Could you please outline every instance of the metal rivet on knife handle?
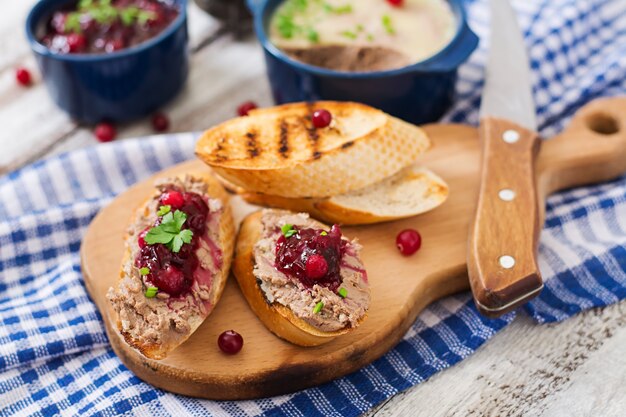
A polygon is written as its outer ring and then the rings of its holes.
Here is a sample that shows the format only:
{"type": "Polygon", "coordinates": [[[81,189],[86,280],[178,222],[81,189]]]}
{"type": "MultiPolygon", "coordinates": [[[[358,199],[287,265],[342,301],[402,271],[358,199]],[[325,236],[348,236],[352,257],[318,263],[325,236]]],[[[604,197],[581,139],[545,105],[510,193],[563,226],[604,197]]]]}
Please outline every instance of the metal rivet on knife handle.
{"type": "Polygon", "coordinates": [[[514,130],[506,130],[503,134],[502,139],[507,143],[512,144],[518,142],[520,138],[520,135],[518,131],[514,130]]]}
{"type": "Polygon", "coordinates": [[[515,191],[514,191],[510,189],[503,189],[501,190],[500,190],[498,195],[501,200],[509,202],[510,201],[514,200],[516,195],[515,191]]]}
{"type": "Polygon", "coordinates": [[[502,267],[506,269],[510,269],[514,267],[515,265],[515,260],[516,259],[511,256],[508,255],[504,255],[499,258],[499,262],[502,267]]]}

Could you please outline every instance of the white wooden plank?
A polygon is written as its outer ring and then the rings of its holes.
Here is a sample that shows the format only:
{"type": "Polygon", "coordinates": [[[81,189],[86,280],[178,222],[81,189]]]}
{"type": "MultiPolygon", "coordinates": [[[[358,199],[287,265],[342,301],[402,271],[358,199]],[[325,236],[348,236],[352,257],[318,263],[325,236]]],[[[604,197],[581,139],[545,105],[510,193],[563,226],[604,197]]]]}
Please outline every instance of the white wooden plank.
{"type": "Polygon", "coordinates": [[[6,0],[1,3],[2,11],[0,14],[0,71],[6,70],[11,66],[25,57],[29,52],[29,47],[26,41],[25,28],[25,23],[26,17],[32,6],[37,0],[20,0],[18,1],[6,0]]]}
{"type": "Polygon", "coordinates": [[[623,351],[626,338],[626,301],[606,308],[587,311],[561,323],[546,325],[536,325],[527,317],[520,317],[465,361],[398,395],[365,415],[369,417],[408,416],[563,416],[626,416],[626,356],[623,351]]]}

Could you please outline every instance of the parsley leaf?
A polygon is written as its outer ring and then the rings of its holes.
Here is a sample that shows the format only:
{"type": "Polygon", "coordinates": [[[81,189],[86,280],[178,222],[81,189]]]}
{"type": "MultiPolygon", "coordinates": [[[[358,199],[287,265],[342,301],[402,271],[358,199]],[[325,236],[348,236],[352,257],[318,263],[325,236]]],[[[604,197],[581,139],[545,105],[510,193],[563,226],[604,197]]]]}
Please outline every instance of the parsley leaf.
{"type": "Polygon", "coordinates": [[[145,292],[145,297],[148,298],[154,298],[156,295],[158,291],[158,288],[156,287],[151,286],[147,288],[145,292]]]}
{"type": "Polygon", "coordinates": [[[307,32],[307,36],[308,40],[314,43],[320,42],[319,41],[319,33],[312,28],[309,28],[307,32]]]}
{"type": "Polygon", "coordinates": [[[180,231],[187,218],[187,215],[183,212],[177,209],[173,216],[175,224],[178,230],[180,231]]]}
{"type": "Polygon", "coordinates": [[[163,216],[161,222],[158,226],[152,227],[145,236],[145,240],[147,244],[151,245],[160,243],[166,245],[171,251],[176,253],[179,252],[183,244],[187,243],[191,243],[193,235],[192,231],[188,229],[181,229],[188,217],[185,213],[177,209],[174,213],[170,211],[163,216]]]}
{"type": "Polygon", "coordinates": [[[140,11],[138,7],[132,6],[124,9],[120,11],[120,16],[122,23],[126,26],[132,26],[140,11]]]}
{"type": "Polygon", "coordinates": [[[157,212],[158,217],[159,216],[163,216],[171,211],[171,206],[169,205],[162,205],[164,206],[160,206],[157,212]]]}
{"type": "Polygon", "coordinates": [[[137,15],[137,19],[138,23],[142,26],[146,24],[148,21],[153,20],[157,18],[157,14],[152,11],[150,11],[140,10],[137,15]]]}
{"type": "Polygon", "coordinates": [[[354,40],[357,38],[357,34],[351,31],[346,30],[346,31],[341,32],[341,35],[349,39],[354,40]]]}
{"type": "Polygon", "coordinates": [[[388,34],[393,35],[395,34],[395,31],[392,20],[390,16],[386,14],[382,16],[382,24],[388,34]]]}
{"type": "Polygon", "coordinates": [[[111,0],[80,0],[77,6],[78,11],[69,14],[68,19],[65,25],[65,30],[71,32],[80,33],[80,21],[83,16],[91,18],[102,25],[109,25],[118,20],[125,26],[131,26],[137,23],[143,26],[149,21],[158,18],[157,14],[153,11],[140,9],[138,6],[119,7],[112,4],[111,0]]]}
{"type": "Polygon", "coordinates": [[[81,31],[81,25],[80,23],[81,13],[77,12],[71,12],[73,13],[69,13],[66,19],[64,27],[65,31],[68,32],[80,33],[81,31]]]}
{"type": "Polygon", "coordinates": [[[185,243],[190,243],[192,239],[193,233],[190,229],[185,229],[175,236],[172,241],[171,248],[173,252],[179,252],[181,247],[185,243]]]}

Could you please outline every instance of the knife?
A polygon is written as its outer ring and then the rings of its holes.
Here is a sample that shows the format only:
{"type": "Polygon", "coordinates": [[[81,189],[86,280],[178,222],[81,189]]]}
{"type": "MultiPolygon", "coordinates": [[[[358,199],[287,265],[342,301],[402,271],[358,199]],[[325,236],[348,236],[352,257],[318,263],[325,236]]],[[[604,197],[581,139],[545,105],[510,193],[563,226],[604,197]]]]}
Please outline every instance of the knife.
{"type": "Polygon", "coordinates": [[[536,258],[540,228],[538,199],[536,191],[535,164],[540,145],[537,129],[530,77],[529,64],[523,39],[515,14],[507,0],[490,0],[491,18],[491,41],[486,70],[486,79],[480,110],[480,126],[479,131],[482,149],[480,186],[474,219],[470,227],[468,251],[468,273],[475,302],[480,312],[491,317],[496,317],[514,309],[539,294],[544,285],[537,265],[536,258]]]}

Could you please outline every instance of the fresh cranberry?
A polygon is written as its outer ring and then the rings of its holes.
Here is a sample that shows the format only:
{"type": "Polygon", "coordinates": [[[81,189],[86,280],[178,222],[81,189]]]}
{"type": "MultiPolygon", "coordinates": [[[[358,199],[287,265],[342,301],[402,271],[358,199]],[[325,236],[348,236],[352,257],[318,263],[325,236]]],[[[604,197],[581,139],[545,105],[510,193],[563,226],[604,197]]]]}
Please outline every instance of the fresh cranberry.
{"type": "Polygon", "coordinates": [[[167,116],[165,114],[161,113],[157,113],[152,116],[152,125],[155,131],[160,132],[162,132],[168,130],[169,126],[169,120],[167,116]]]}
{"type": "Polygon", "coordinates": [[[259,107],[257,105],[255,102],[251,101],[247,101],[243,103],[238,107],[237,112],[239,116],[247,116],[250,111],[255,109],[259,107]]]}
{"type": "Polygon", "coordinates": [[[307,258],[305,270],[307,277],[316,280],[321,278],[325,276],[328,271],[328,264],[323,256],[318,254],[312,254],[307,258]]]}
{"type": "Polygon", "coordinates": [[[86,45],[86,39],[84,35],[75,33],[67,35],[67,44],[69,48],[69,53],[77,53],[83,51],[86,45]]]}
{"type": "Polygon", "coordinates": [[[311,120],[315,128],[323,128],[329,126],[332,120],[332,116],[330,112],[324,109],[320,109],[315,111],[312,116],[311,120]]]}
{"type": "Polygon", "coordinates": [[[55,12],[50,22],[50,25],[55,32],[59,34],[61,34],[65,33],[65,25],[67,18],[67,14],[63,12],[55,12]]]}
{"type": "Polygon", "coordinates": [[[109,53],[117,51],[125,48],[125,43],[122,38],[118,38],[107,41],[104,47],[105,51],[109,53]]]}
{"type": "Polygon", "coordinates": [[[341,283],[340,267],[341,259],[346,251],[347,241],[343,239],[340,228],[336,225],[328,232],[318,229],[298,229],[296,234],[288,238],[282,235],[278,238],[276,245],[276,257],[275,262],[277,269],[286,274],[299,280],[304,286],[309,288],[315,285],[320,285],[335,291],[341,283]]]}
{"type": "Polygon", "coordinates": [[[395,7],[401,7],[403,5],[403,1],[405,0],[387,0],[387,2],[391,5],[395,7]]]}
{"type": "Polygon", "coordinates": [[[95,32],[98,26],[96,20],[91,17],[92,16],[87,14],[82,16],[80,22],[80,26],[83,33],[88,34],[95,32]]]}
{"type": "Polygon", "coordinates": [[[172,296],[176,297],[177,296],[188,290],[191,285],[186,278],[184,272],[175,266],[170,264],[164,269],[158,270],[156,273],[151,270],[152,274],[151,280],[156,287],[172,296]]]}
{"type": "Polygon", "coordinates": [[[168,205],[172,207],[172,209],[179,209],[185,204],[185,200],[180,192],[175,190],[171,190],[163,193],[160,199],[162,205],[168,205]]]}
{"type": "Polygon", "coordinates": [[[109,142],[116,138],[116,129],[114,125],[110,123],[106,122],[102,122],[97,125],[95,129],[94,133],[97,139],[101,142],[109,142]]]}
{"type": "Polygon", "coordinates": [[[181,209],[187,214],[187,219],[186,223],[194,232],[200,235],[204,234],[209,210],[207,204],[201,196],[195,193],[185,192],[183,196],[185,202],[181,209]]]}
{"type": "Polygon", "coordinates": [[[241,335],[233,330],[225,331],[219,335],[217,343],[221,351],[227,354],[237,354],[242,349],[243,345],[243,339],[241,335]]]}
{"type": "Polygon", "coordinates": [[[408,256],[413,254],[419,250],[421,246],[421,235],[416,231],[412,229],[405,229],[398,234],[396,240],[396,244],[399,250],[403,255],[408,256]]]}
{"type": "Polygon", "coordinates": [[[146,245],[145,237],[151,227],[150,226],[146,228],[141,232],[139,233],[138,238],[138,245],[140,248],[144,248],[146,245]]]}
{"type": "Polygon", "coordinates": [[[26,69],[21,67],[16,69],[16,71],[15,76],[18,83],[23,86],[28,86],[30,85],[32,81],[30,72],[26,69]]]}

